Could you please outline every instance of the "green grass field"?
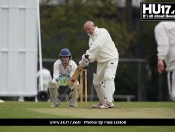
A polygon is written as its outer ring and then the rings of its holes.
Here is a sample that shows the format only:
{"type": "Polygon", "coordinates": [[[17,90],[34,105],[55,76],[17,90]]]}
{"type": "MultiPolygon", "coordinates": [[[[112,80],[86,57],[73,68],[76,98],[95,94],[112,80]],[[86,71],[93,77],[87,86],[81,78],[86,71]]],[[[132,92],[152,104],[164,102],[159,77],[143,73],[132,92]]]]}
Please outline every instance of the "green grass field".
{"type": "MultiPolygon", "coordinates": [[[[54,108],[50,108],[50,102],[25,102],[9,101],[5,101],[5,103],[0,103],[0,118],[58,118],[74,118],[72,119],[79,118],[175,118],[175,102],[115,102],[115,108],[109,109],[94,109],[91,107],[95,102],[88,102],[88,107],[82,106],[81,108],[79,105],[76,107],[68,107],[66,102],[61,102],[61,106],[54,108]]],[[[77,132],[81,131],[86,132],[105,132],[109,131],[111,132],[116,131],[125,132],[129,131],[130,132],[172,132],[175,130],[175,126],[56,126],[19,126],[1,126],[0,129],[1,132],[17,132],[21,131],[26,132],[36,132],[38,131],[47,132],[64,131],[77,132]]]]}

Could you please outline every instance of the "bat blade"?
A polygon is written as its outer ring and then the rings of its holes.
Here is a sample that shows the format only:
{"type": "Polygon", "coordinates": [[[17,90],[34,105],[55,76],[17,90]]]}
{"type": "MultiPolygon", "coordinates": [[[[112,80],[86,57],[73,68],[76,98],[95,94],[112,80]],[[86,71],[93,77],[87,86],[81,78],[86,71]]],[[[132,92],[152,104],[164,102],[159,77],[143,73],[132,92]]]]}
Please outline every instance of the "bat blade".
{"type": "Polygon", "coordinates": [[[76,69],[71,78],[69,81],[68,85],[70,86],[68,87],[74,86],[72,85],[76,82],[75,81],[77,81],[78,77],[79,77],[80,73],[83,69],[83,66],[82,68],[79,64],[77,68],[78,69],[76,69]],[[72,81],[72,80],[76,80],[73,82],[72,81]]]}

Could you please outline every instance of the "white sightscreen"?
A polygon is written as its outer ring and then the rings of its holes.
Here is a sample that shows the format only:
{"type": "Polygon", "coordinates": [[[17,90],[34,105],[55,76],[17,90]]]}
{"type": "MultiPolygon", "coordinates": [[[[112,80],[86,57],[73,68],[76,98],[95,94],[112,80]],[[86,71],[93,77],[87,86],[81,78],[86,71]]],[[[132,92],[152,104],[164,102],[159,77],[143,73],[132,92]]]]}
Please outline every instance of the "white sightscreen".
{"type": "Polygon", "coordinates": [[[37,0],[0,0],[0,96],[32,96],[37,94],[37,80],[36,76],[37,70],[37,13],[37,0]]]}

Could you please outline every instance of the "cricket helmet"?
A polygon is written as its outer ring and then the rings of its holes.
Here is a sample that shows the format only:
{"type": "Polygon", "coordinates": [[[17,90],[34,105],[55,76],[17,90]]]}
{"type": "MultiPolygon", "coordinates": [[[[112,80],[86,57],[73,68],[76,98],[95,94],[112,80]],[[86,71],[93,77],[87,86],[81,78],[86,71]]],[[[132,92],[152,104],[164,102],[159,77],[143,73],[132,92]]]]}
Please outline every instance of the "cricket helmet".
{"type": "Polygon", "coordinates": [[[70,59],[71,57],[71,53],[69,49],[65,48],[63,48],[60,52],[59,56],[60,58],[64,56],[69,56],[70,59]]]}

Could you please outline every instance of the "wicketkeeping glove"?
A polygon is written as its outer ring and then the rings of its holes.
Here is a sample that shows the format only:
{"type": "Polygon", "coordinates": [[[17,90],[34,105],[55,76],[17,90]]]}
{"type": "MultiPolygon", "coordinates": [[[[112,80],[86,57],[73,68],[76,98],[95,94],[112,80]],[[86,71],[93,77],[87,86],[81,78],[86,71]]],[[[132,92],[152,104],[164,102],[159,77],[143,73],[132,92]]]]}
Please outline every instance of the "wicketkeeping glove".
{"type": "Polygon", "coordinates": [[[60,85],[61,86],[68,86],[68,83],[71,77],[69,76],[71,75],[62,76],[62,74],[60,74],[60,76],[58,78],[58,82],[60,85]]]}

